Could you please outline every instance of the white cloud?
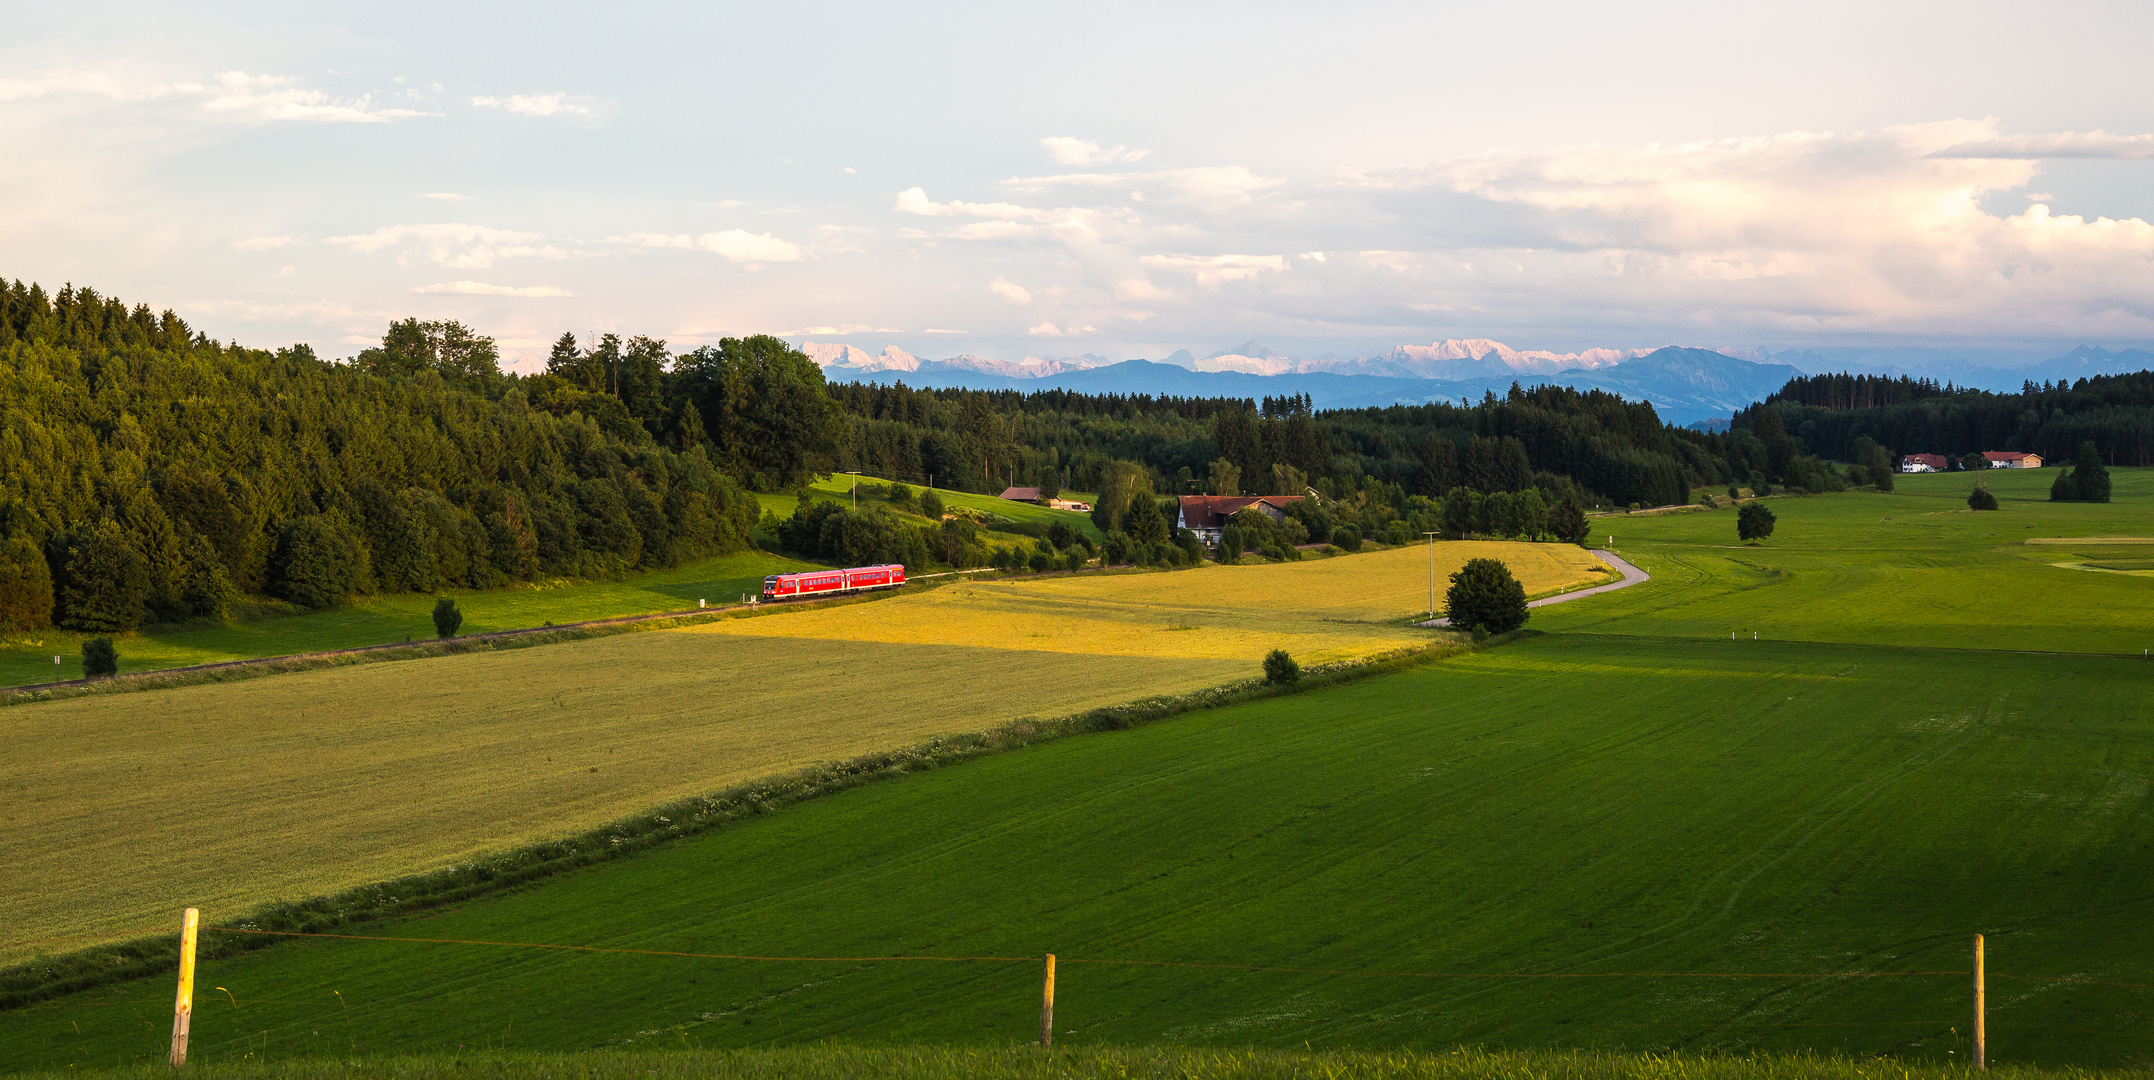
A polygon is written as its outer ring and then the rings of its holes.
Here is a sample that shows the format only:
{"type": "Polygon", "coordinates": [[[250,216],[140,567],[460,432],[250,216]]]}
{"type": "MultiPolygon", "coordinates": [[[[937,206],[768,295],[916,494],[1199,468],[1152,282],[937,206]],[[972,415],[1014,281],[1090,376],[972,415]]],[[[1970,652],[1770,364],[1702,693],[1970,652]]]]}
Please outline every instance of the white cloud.
{"type": "Polygon", "coordinates": [[[527,286],[517,287],[497,285],[474,281],[460,281],[434,284],[412,288],[413,293],[534,298],[568,297],[575,295],[565,289],[553,286],[527,286]]]}
{"type": "Polygon", "coordinates": [[[1032,335],[1051,336],[1061,336],[1064,332],[1052,322],[1044,321],[1029,328],[1027,333],[1032,335]]]}
{"type": "Polygon", "coordinates": [[[1286,269],[1285,256],[1226,254],[1211,256],[1181,255],[1147,255],[1138,259],[1142,265],[1191,275],[1201,287],[1214,288],[1223,282],[1252,280],[1265,272],[1280,272],[1286,269]]]}
{"type": "Polygon", "coordinates": [[[2047,158],[2087,158],[2129,160],[2154,158],[2154,134],[2128,135],[2112,135],[2098,130],[2084,133],[2027,134],[1976,139],[1933,152],[1930,156],[1940,158],[2040,159],[2047,158]]]}
{"type": "Polygon", "coordinates": [[[1169,199],[1221,207],[1243,204],[1259,193],[1287,185],[1284,179],[1261,176],[1242,166],[1213,166],[1126,173],[1075,173],[1005,180],[1004,186],[1022,192],[1042,192],[1056,188],[1097,188],[1128,191],[1135,196],[1132,186],[1141,187],[1145,195],[1136,201],[1157,201],[1162,193],[1169,199]]]}
{"type": "Polygon", "coordinates": [[[467,201],[472,197],[465,195],[446,192],[429,192],[415,197],[422,199],[444,201],[467,201]]]}
{"type": "Polygon", "coordinates": [[[207,94],[204,109],[258,120],[345,123],[379,123],[428,114],[415,110],[374,107],[368,94],[346,99],[333,98],[323,91],[301,88],[293,77],[277,75],[250,75],[240,70],[218,73],[212,86],[203,89],[184,85],[175,89],[207,94]]]}
{"type": "Polygon", "coordinates": [[[954,239],[971,240],[1003,240],[1031,236],[1037,231],[1035,227],[1026,223],[998,220],[968,223],[951,229],[943,235],[954,239]]]}
{"type": "Polygon", "coordinates": [[[799,245],[768,234],[751,234],[741,228],[699,235],[636,233],[610,239],[645,247],[686,249],[708,251],[737,263],[790,262],[803,260],[805,254],[799,245]]]}
{"type": "Polygon", "coordinates": [[[1042,138],[1039,143],[1047,149],[1058,163],[1080,167],[1139,161],[1149,154],[1147,150],[1131,150],[1124,146],[1103,148],[1099,142],[1064,136],[1042,138]]]}
{"type": "Polygon", "coordinates": [[[1031,303],[1032,297],[1029,291],[1002,276],[998,277],[986,287],[991,292],[1014,304],[1025,305],[1031,303]]]}
{"type": "Polygon", "coordinates": [[[496,108],[516,114],[533,117],[544,117],[556,115],[586,116],[592,113],[592,97],[557,93],[500,96],[476,96],[470,99],[473,106],[485,108],[496,108]]]}
{"type": "Polygon", "coordinates": [[[234,242],[233,247],[238,250],[249,251],[261,251],[279,248],[303,242],[303,238],[295,235],[279,235],[277,236],[257,236],[234,242]]]}
{"type": "Polygon", "coordinates": [[[526,257],[565,259],[570,253],[560,248],[540,242],[546,239],[543,234],[497,229],[458,223],[387,226],[368,233],[328,238],[325,242],[369,254],[395,245],[411,248],[398,261],[408,265],[414,253],[434,263],[460,269],[490,269],[496,259],[526,257]]]}
{"type": "Polygon", "coordinates": [[[865,333],[903,333],[904,331],[890,327],[880,327],[870,324],[839,324],[806,327],[779,331],[776,336],[785,337],[810,336],[844,336],[865,333]]]}
{"type": "Polygon", "coordinates": [[[898,212],[927,216],[974,216],[1009,220],[1037,218],[1042,212],[1011,203],[975,203],[963,202],[935,203],[928,199],[922,187],[913,187],[898,194],[893,209],[898,212]]]}

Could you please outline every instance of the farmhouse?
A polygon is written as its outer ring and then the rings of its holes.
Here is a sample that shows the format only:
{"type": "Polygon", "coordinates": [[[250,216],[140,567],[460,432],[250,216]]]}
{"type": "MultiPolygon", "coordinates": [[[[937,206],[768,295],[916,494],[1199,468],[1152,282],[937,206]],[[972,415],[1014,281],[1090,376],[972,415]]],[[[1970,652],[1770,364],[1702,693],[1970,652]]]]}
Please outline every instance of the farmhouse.
{"type": "Polygon", "coordinates": [[[1225,527],[1234,514],[1252,507],[1276,521],[1285,519],[1287,507],[1308,497],[1304,495],[1282,496],[1180,496],[1176,526],[1192,530],[1208,545],[1217,544],[1225,527]]]}
{"type": "Polygon", "coordinates": [[[1039,487],[1013,487],[1007,487],[1000,497],[1004,500],[1029,503],[1046,506],[1051,508],[1089,513],[1092,508],[1089,503],[1053,498],[1042,498],[1039,487]]]}
{"type": "Polygon", "coordinates": [[[1945,471],[1949,463],[1943,455],[1919,453],[1902,456],[1899,471],[1903,473],[1923,473],[1945,471]]]}
{"type": "Polygon", "coordinates": [[[1991,468],[2040,468],[2043,463],[2040,456],[2032,453],[2006,452],[1984,452],[1982,456],[1988,461],[1991,468]]]}

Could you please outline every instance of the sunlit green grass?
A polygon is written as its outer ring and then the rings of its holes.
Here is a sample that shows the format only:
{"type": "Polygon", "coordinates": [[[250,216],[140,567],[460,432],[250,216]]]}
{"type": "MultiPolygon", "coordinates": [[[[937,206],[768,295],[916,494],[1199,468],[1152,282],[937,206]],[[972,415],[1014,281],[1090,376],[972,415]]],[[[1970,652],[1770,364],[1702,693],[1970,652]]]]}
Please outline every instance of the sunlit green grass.
{"type": "MultiPolygon", "coordinates": [[[[2118,1065],[2154,1055],[2154,990],[2020,979],[2034,975],[2154,985],[2154,955],[2139,944],[2151,908],[2154,664],[2126,658],[1556,634],[1360,683],[1044,745],[856,790],[523,891],[356,930],[361,934],[782,957],[989,956],[1012,962],[750,961],[399,942],[306,941],[202,965],[195,1028],[200,1059],[453,1051],[460,1046],[530,1051],[815,1043],[1010,1045],[1036,1031],[1041,954],[1060,955],[1056,1038],[1066,1044],[1438,1049],[1469,1045],[1727,1052],[1807,1050],[1949,1062],[1965,1054],[1970,935],[1989,934],[1990,1040],[1995,1061],[2118,1065]],[[1299,972],[1110,965],[1110,959],[1301,968],[1299,972]],[[1818,977],[1853,972],[1948,972],[1878,978],[1718,978],[1746,972],[1818,977]],[[1596,976],[1546,979],[1423,978],[1389,973],[1596,976]]],[[[157,979],[0,1015],[0,1059],[37,1066],[152,1059],[163,1052],[170,985],[157,979]]]]}
{"type": "MultiPolygon", "coordinates": [[[[173,630],[154,629],[115,636],[123,673],[259,657],[286,655],[431,638],[436,635],[430,616],[437,599],[434,595],[397,594],[362,598],[328,611],[279,614],[227,624],[196,624],[173,630]]],[[[473,633],[696,608],[700,599],[715,605],[737,603],[743,593],[759,592],[763,576],[810,565],[759,551],[698,561],[672,570],[641,574],[616,582],[565,583],[558,586],[448,592],[465,616],[460,633],[473,633]]],[[[52,629],[0,637],[0,685],[19,685],[82,677],[80,643],[88,634],[52,629]]]]}
{"type": "MultiPolygon", "coordinates": [[[[947,507],[967,507],[1017,522],[1048,524],[1062,522],[1098,541],[1104,537],[1086,514],[1005,500],[995,496],[935,489],[947,507]]],[[[882,506],[895,511],[919,524],[927,523],[913,511],[896,509],[884,498],[885,482],[869,477],[855,478],[846,474],[838,474],[811,485],[812,490],[849,504],[855,501],[861,506],[882,506]]],[[[791,516],[798,501],[791,494],[757,494],[757,498],[763,507],[781,517],[791,516]]],[[[1068,492],[1062,497],[1089,502],[1092,496],[1082,493],[1068,492]]],[[[916,496],[925,488],[910,485],[916,496]]]]}
{"type": "MultiPolygon", "coordinates": [[[[1975,478],[1965,473],[1900,476],[1896,493],[1850,492],[1827,496],[1766,500],[1779,519],[1772,537],[1755,545],[1737,542],[1734,510],[1593,518],[1593,544],[1613,543],[1614,549],[1655,575],[1650,584],[1536,613],[1538,628],[1608,633],[1843,642],[1974,649],[2139,653],[2154,646],[2154,578],[2057,568],[2054,561],[2078,561],[2077,548],[2026,544],[2031,537],[2154,536],[2154,469],[2117,469],[2113,504],[2055,504],[2045,501],[2054,470],[1993,470],[1979,474],[2001,501],[1999,512],[1970,512],[1963,501],[1975,478]]],[[[2154,548],[2139,547],[2138,558],[2154,555],[2154,548]]]]}

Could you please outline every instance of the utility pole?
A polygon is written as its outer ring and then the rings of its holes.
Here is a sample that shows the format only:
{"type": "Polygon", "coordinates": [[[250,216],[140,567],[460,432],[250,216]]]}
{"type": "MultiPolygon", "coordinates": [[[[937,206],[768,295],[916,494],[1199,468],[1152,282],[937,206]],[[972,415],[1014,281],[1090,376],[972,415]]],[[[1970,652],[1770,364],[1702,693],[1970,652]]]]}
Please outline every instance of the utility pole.
{"type": "Polygon", "coordinates": [[[857,510],[857,478],[860,473],[856,470],[848,470],[847,474],[853,477],[851,491],[852,509],[857,510]]]}
{"type": "Polygon", "coordinates": [[[1425,531],[1424,535],[1429,538],[1430,567],[1429,582],[1429,619],[1434,620],[1435,578],[1434,539],[1438,532],[1432,531],[1425,531]]]}

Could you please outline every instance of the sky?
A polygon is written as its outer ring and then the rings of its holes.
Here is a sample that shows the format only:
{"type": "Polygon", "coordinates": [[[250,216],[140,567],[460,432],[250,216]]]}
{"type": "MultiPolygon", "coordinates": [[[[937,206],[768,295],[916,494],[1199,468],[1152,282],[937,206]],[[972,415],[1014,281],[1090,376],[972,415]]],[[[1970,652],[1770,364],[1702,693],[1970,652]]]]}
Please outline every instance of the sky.
{"type": "Polygon", "coordinates": [[[1017,4],[48,4],[0,3],[0,275],[171,308],[216,338],[351,356],[398,318],[456,319],[497,338],[514,366],[530,371],[560,332],[648,334],[682,350],[753,332],[950,357],[1206,355],[1253,339],[1294,355],[1375,355],[1397,345],[1486,336],[1522,349],[1899,347],[2056,353],[2085,342],[2116,347],[2154,343],[2154,35],[2154,5],[2069,3],[1017,4]]]}

